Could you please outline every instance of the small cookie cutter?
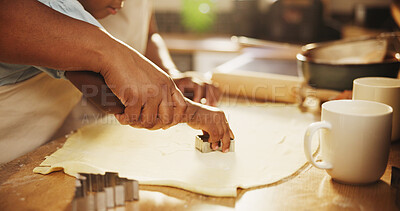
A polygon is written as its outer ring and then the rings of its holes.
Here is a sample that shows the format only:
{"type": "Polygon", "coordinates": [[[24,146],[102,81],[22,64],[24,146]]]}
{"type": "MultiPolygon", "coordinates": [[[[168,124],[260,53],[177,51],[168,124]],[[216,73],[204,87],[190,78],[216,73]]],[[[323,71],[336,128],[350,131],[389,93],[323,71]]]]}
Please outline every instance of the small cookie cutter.
{"type": "MultiPolygon", "coordinates": [[[[208,142],[209,136],[210,135],[197,135],[195,138],[195,148],[201,152],[204,153],[206,153],[214,151],[216,151],[211,148],[211,143],[208,142]]],[[[229,152],[234,152],[235,150],[235,142],[232,138],[231,140],[229,150],[229,152]]],[[[219,142],[219,146],[217,150],[220,151],[222,151],[222,145],[220,140],[219,142]]]]}

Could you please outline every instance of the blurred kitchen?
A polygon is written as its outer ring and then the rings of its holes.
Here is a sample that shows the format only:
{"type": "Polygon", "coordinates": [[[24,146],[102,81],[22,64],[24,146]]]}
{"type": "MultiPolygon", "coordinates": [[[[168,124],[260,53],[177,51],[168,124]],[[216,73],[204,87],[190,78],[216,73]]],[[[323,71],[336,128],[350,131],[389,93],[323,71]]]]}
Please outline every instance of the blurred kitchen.
{"type": "Polygon", "coordinates": [[[262,46],[266,43],[256,41],[266,40],[300,45],[317,42],[369,35],[376,35],[382,32],[395,31],[399,29],[392,18],[390,11],[391,0],[173,0],[167,1],[155,0],[155,12],[159,30],[163,36],[179,69],[183,71],[193,70],[203,72],[209,71],[219,65],[239,55],[244,46],[262,46]],[[233,40],[231,36],[242,36],[250,38],[255,38],[258,40],[233,40]]]}

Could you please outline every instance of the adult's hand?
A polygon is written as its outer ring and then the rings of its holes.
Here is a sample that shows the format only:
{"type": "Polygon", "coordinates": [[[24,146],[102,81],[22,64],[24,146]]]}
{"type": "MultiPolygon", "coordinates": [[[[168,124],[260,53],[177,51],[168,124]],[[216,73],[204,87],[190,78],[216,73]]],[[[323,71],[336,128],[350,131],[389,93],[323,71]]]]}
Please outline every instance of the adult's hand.
{"type": "Polygon", "coordinates": [[[166,128],[181,122],[182,117],[185,113],[187,105],[182,94],[175,85],[172,79],[163,71],[146,58],[131,48],[124,44],[120,44],[120,48],[112,54],[107,65],[100,72],[103,76],[106,83],[114,93],[121,101],[125,107],[124,113],[115,115],[119,122],[124,125],[128,124],[134,127],[153,129],[157,126],[166,128]]]}
{"type": "Polygon", "coordinates": [[[0,0],[1,11],[0,16],[0,50],[0,61],[10,63],[34,65],[69,71],[79,71],[86,70],[100,73],[104,78],[106,83],[126,107],[123,114],[115,115],[122,124],[128,124],[138,127],[150,128],[157,123],[165,127],[179,123],[187,107],[182,94],[176,87],[171,78],[148,60],[131,48],[120,42],[104,31],[93,25],[69,17],[57,12],[35,0],[22,0],[14,1],[0,0]]]}
{"type": "Polygon", "coordinates": [[[184,95],[186,97],[198,103],[204,98],[206,99],[206,105],[215,106],[216,106],[220,98],[221,94],[219,88],[212,84],[190,76],[186,76],[182,77],[173,78],[175,83],[179,89],[184,95]]]}

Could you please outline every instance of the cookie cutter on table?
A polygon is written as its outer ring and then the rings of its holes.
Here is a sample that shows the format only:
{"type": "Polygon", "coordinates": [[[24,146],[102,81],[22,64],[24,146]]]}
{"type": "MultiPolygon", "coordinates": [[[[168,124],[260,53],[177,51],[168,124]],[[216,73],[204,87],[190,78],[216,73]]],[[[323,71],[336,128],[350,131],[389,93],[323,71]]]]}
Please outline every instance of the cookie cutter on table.
{"type": "Polygon", "coordinates": [[[76,180],[75,190],[75,194],[74,198],[72,202],[72,211],[91,210],[106,211],[107,209],[114,208],[120,206],[124,206],[126,201],[133,201],[139,199],[139,185],[138,181],[119,177],[117,173],[111,172],[106,172],[105,175],[80,173],[76,180]]]}
{"type": "MultiPolygon", "coordinates": [[[[209,136],[210,135],[197,135],[195,138],[195,148],[201,152],[204,153],[206,153],[214,151],[216,151],[211,148],[211,143],[208,142],[209,136]]],[[[232,138],[230,142],[229,152],[234,152],[235,150],[235,142],[232,138]]],[[[219,143],[219,148],[217,149],[218,151],[222,151],[222,145],[220,140],[219,143]]]]}

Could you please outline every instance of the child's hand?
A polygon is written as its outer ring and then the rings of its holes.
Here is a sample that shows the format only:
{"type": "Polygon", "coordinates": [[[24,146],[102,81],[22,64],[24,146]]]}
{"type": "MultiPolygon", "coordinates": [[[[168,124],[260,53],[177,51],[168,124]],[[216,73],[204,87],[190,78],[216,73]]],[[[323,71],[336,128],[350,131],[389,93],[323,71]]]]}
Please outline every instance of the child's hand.
{"type": "Polygon", "coordinates": [[[210,138],[208,140],[211,144],[212,149],[216,150],[219,146],[219,141],[223,142],[222,143],[222,152],[228,152],[230,145],[230,140],[234,139],[234,135],[230,128],[227,120],[225,116],[224,112],[217,108],[212,107],[193,102],[188,100],[187,102],[188,104],[185,117],[183,119],[189,126],[195,129],[200,129],[204,131],[209,134],[210,138]]]}
{"type": "Polygon", "coordinates": [[[342,92],[337,96],[336,96],[334,100],[347,99],[352,99],[352,90],[346,90],[342,92]]]}
{"type": "Polygon", "coordinates": [[[206,105],[215,106],[217,105],[218,101],[220,98],[221,94],[220,90],[216,86],[211,83],[206,82],[201,80],[197,78],[192,77],[188,76],[190,77],[184,77],[174,78],[174,81],[177,86],[182,93],[188,98],[194,101],[199,103],[203,97],[204,98],[206,99],[206,105]]]}

